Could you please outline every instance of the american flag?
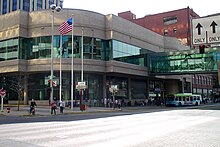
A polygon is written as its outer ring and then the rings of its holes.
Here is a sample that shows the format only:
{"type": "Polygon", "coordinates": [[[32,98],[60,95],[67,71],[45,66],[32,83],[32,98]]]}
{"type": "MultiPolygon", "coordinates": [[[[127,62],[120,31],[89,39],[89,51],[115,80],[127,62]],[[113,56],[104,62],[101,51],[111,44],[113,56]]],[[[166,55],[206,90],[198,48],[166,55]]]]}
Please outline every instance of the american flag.
{"type": "Polygon", "coordinates": [[[69,19],[65,22],[60,25],[59,30],[60,34],[63,35],[64,35],[70,32],[71,30],[72,32],[72,18],[69,19]]]}

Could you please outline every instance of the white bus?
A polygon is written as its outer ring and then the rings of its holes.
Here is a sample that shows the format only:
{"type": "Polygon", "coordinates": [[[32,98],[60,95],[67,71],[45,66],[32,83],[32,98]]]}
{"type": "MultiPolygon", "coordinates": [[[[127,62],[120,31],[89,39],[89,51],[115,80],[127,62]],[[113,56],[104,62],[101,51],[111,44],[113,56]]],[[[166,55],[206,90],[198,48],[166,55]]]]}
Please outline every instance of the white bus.
{"type": "Polygon", "coordinates": [[[166,104],[165,102],[166,106],[184,106],[188,105],[186,106],[193,105],[198,105],[202,104],[202,99],[201,95],[189,93],[177,93],[179,94],[169,95],[165,98],[166,102],[166,104]]]}

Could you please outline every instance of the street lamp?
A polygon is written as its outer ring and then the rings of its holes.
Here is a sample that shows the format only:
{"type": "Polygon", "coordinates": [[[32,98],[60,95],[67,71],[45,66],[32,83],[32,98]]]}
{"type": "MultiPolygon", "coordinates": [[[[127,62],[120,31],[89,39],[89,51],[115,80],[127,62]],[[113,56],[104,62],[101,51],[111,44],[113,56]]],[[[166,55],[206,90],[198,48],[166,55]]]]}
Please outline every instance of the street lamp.
{"type": "Polygon", "coordinates": [[[50,84],[50,90],[51,88],[50,95],[50,100],[52,103],[53,99],[53,65],[54,49],[54,12],[59,12],[61,11],[61,7],[59,6],[54,5],[56,4],[52,4],[51,6],[50,4],[50,8],[52,13],[52,20],[51,33],[52,37],[51,42],[51,69],[50,84]]]}

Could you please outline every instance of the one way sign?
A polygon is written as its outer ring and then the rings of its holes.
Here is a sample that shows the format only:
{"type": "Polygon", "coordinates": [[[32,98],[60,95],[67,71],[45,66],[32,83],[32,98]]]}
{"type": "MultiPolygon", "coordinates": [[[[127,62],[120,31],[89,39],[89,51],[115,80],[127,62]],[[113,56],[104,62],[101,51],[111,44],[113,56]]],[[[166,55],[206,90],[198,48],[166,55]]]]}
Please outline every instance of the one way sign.
{"type": "Polygon", "coordinates": [[[215,15],[217,16],[204,17],[202,18],[192,19],[192,29],[193,27],[192,34],[192,39],[193,45],[208,44],[220,43],[220,15],[215,15]]]}

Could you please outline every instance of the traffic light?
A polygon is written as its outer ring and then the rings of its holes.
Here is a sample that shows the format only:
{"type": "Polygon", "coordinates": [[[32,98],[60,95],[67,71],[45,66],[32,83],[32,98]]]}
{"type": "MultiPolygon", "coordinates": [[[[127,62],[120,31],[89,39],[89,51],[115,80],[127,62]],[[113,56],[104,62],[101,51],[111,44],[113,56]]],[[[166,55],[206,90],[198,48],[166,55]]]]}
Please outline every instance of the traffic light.
{"type": "Polygon", "coordinates": [[[199,45],[199,52],[200,54],[204,54],[205,52],[205,45],[199,45]]]}

